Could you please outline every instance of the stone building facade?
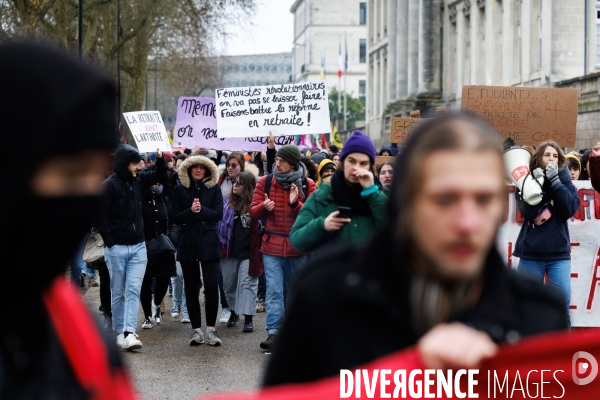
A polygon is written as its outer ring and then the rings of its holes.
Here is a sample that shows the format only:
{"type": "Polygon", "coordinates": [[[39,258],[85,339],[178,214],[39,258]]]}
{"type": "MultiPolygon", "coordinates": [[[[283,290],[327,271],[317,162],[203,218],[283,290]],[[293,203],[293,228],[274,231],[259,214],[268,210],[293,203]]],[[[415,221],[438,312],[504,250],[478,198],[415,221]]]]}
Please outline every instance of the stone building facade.
{"type": "Polygon", "coordinates": [[[341,88],[344,92],[344,78],[346,82],[346,91],[354,97],[362,98],[366,97],[367,35],[367,1],[351,0],[296,0],[290,10],[294,15],[293,76],[293,82],[321,81],[322,60],[325,60],[325,78],[328,90],[341,88]],[[338,78],[338,59],[341,45],[342,58],[345,59],[346,49],[346,42],[348,53],[348,72],[346,77],[338,78]]]}
{"type": "Polygon", "coordinates": [[[600,70],[600,40],[600,6],[593,0],[577,2],[570,0],[368,0],[369,39],[369,56],[367,110],[368,132],[377,145],[389,143],[389,123],[392,116],[407,116],[410,110],[419,109],[423,116],[442,104],[450,109],[460,107],[462,85],[476,85],[553,87],[560,82],[600,70]]]}
{"type": "Polygon", "coordinates": [[[292,78],[292,66],[293,64],[292,53],[287,52],[285,53],[263,54],[232,56],[224,56],[219,58],[219,69],[222,74],[221,87],[235,87],[260,86],[282,84],[290,83],[292,78]]]}

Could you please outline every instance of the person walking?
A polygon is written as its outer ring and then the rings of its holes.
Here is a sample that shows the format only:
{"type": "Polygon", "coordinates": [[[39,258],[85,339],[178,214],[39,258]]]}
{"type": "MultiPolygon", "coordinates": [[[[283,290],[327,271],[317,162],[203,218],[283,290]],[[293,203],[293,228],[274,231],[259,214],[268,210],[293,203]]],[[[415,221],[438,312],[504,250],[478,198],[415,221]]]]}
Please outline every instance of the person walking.
{"type": "Polygon", "coordinates": [[[266,328],[268,335],[267,339],[260,344],[261,349],[271,349],[283,319],[284,309],[284,291],[290,291],[297,275],[305,263],[305,253],[297,250],[290,243],[289,234],[297,216],[307,198],[315,191],[316,187],[313,181],[305,176],[305,171],[300,162],[302,157],[298,148],[293,145],[284,145],[277,151],[275,159],[275,172],[261,178],[254,193],[250,207],[250,213],[252,220],[260,220],[265,221],[265,230],[261,245],[263,255],[266,284],[266,328]],[[302,184],[306,179],[306,185],[302,184]]]}
{"type": "Polygon", "coordinates": [[[232,192],[229,197],[229,202],[225,206],[223,219],[220,230],[221,250],[222,254],[221,265],[223,273],[224,288],[228,303],[231,308],[231,314],[226,327],[235,327],[241,315],[245,316],[243,332],[253,332],[253,317],[256,313],[256,304],[259,276],[263,274],[263,263],[262,256],[259,251],[260,243],[260,221],[251,219],[249,209],[256,184],[256,175],[249,171],[242,171],[234,178],[232,192]]]}
{"type": "Polygon", "coordinates": [[[549,141],[543,143],[538,146],[531,160],[530,170],[536,179],[540,176],[545,176],[542,201],[536,205],[531,205],[522,199],[521,194],[517,188],[515,192],[518,209],[525,219],[521,227],[513,255],[520,258],[518,267],[519,271],[530,275],[544,283],[544,276],[548,276],[548,282],[560,289],[564,296],[564,305],[566,312],[567,323],[570,325],[569,311],[571,290],[571,246],[568,225],[568,221],[580,207],[580,200],[577,190],[573,184],[571,174],[566,166],[565,156],[561,148],[555,142],[549,141]]]}
{"type": "Polygon", "coordinates": [[[190,346],[197,346],[207,342],[215,347],[222,344],[215,327],[218,310],[219,294],[218,287],[220,268],[220,250],[217,224],[223,217],[223,203],[221,191],[218,185],[218,170],[216,164],[206,156],[196,155],[184,160],[178,170],[180,183],[173,189],[172,210],[174,223],[183,226],[177,247],[177,261],[181,263],[185,285],[186,303],[193,331],[190,346]],[[201,285],[204,284],[206,323],[206,334],[202,333],[201,314],[199,297],[201,285]],[[200,273],[202,269],[203,283],[200,273]]]}
{"type": "MultiPolygon", "coordinates": [[[[167,292],[171,277],[176,275],[175,252],[155,261],[149,259],[146,268],[141,290],[141,303],[145,318],[142,325],[142,329],[151,329],[154,324],[159,325],[162,323],[162,314],[160,306],[167,292]],[[155,282],[154,290],[152,294],[153,278],[155,282]]],[[[150,188],[144,190],[142,194],[142,214],[144,222],[144,232],[146,242],[159,236],[168,234],[171,207],[169,199],[165,196],[163,183],[158,182],[150,188]]],[[[149,170],[154,167],[148,167],[149,170]]]]}
{"type": "Polygon", "coordinates": [[[166,166],[161,152],[157,149],[156,169],[140,171],[141,154],[130,145],[122,145],[116,152],[114,160],[114,174],[104,181],[104,194],[101,203],[97,228],[105,243],[105,258],[110,275],[113,324],[118,335],[117,342],[123,349],[132,350],[139,349],[143,346],[136,333],[137,317],[139,311],[141,287],[146,268],[147,260],[142,212],[142,191],[149,188],[155,183],[166,179],[166,166]]]}

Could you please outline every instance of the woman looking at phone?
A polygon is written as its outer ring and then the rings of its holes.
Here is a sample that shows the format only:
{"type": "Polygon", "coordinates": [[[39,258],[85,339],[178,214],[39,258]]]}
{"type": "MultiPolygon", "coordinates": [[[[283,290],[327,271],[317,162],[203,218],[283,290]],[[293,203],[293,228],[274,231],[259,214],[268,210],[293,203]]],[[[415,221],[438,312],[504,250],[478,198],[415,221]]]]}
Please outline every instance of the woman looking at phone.
{"type": "Polygon", "coordinates": [[[387,222],[387,198],[373,172],[376,150],[369,137],[356,130],[346,142],[342,151],[339,167],[331,177],[330,183],[322,182],[317,191],[306,201],[297,218],[290,233],[290,242],[298,251],[315,253],[316,249],[326,244],[359,244],[387,222]]]}
{"type": "Polygon", "coordinates": [[[513,254],[520,258],[518,270],[528,274],[543,282],[545,273],[548,277],[549,283],[561,290],[565,297],[565,304],[569,326],[571,321],[568,316],[570,301],[571,286],[570,277],[571,270],[570,239],[567,222],[579,208],[580,202],[577,190],[571,180],[571,175],[566,165],[565,156],[561,148],[554,141],[548,141],[541,144],[536,150],[531,161],[530,169],[534,178],[545,176],[542,201],[536,205],[530,205],[523,200],[519,191],[515,191],[518,209],[525,218],[520,231],[513,254]]]}

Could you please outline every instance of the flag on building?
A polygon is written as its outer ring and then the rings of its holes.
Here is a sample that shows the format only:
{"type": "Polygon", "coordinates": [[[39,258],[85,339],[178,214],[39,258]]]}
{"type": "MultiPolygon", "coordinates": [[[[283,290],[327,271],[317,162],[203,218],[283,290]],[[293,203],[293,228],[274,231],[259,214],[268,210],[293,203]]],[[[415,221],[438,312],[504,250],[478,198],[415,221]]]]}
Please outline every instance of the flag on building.
{"type": "Polygon", "coordinates": [[[341,39],[340,37],[339,43],[339,47],[338,66],[338,77],[341,78],[343,74],[343,63],[341,47],[341,39]]]}

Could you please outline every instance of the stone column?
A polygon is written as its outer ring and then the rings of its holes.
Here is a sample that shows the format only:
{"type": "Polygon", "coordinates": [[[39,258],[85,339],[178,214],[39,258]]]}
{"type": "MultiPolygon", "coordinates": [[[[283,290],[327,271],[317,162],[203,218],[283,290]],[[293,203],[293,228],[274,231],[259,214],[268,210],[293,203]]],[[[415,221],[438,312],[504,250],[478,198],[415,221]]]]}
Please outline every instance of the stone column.
{"type": "Polygon", "coordinates": [[[408,96],[416,96],[418,92],[419,41],[419,0],[408,0],[408,12],[407,16],[408,34],[408,69],[407,78],[408,96]]]}
{"type": "Polygon", "coordinates": [[[388,83],[387,92],[387,97],[386,102],[392,101],[397,98],[396,87],[396,78],[397,74],[396,65],[396,42],[397,34],[396,36],[397,22],[397,4],[398,0],[383,0],[385,1],[389,1],[388,12],[388,42],[387,46],[388,74],[387,79],[388,83]]]}
{"type": "Polygon", "coordinates": [[[436,47],[435,36],[439,36],[439,28],[436,19],[436,11],[439,12],[439,4],[437,4],[437,11],[435,6],[438,1],[430,0],[420,0],[418,23],[418,34],[419,38],[418,47],[418,93],[425,93],[430,92],[432,87],[435,76],[435,65],[439,63],[439,42],[436,47]]]}
{"type": "Polygon", "coordinates": [[[404,0],[397,0],[397,5],[396,9],[397,13],[397,23],[392,29],[390,26],[390,33],[395,31],[396,39],[396,70],[397,70],[395,78],[396,82],[396,99],[401,99],[408,96],[408,82],[407,78],[408,74],[408,1],[404,0]]]}

